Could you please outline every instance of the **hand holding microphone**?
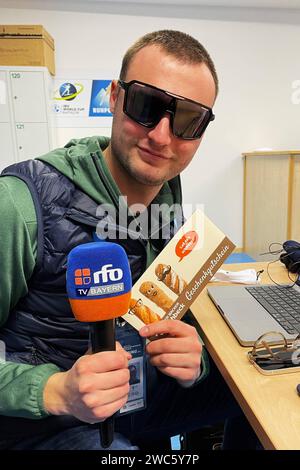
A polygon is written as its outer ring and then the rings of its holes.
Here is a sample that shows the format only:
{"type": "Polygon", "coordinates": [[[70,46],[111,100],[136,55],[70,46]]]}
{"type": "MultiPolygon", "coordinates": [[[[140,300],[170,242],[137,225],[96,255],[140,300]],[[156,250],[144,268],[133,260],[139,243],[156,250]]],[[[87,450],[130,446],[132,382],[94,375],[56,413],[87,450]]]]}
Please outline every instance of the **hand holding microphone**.
{"type": "Polygon", "coordinates": [[[129,389],[129,380],[130,376],[128,368],[128,361],[132,357],[117,342],[117,350],[97,353],[82,356],[76,361],[71,369],[65,372],[60,372],[53,375],[49,378],[44,391],[44,405],[46,410],[53,415],[71,415],[84,422],[91,424],[105,420],[110,417],[122,407],[127,402],[129,389]]]}
{"type": "Polygon", "coordinates": [[[126,403],[129,391],[129,379],[128,360],[132,357],[120,345],[115,352],[114,319],[128,311],[131,293],[131,276],[129,264],[126,253],[123,248],[116,244],[105,242],[98,242],[79,245],[69,253],[67,269],[67,290],[72,310],[77,320],[90,323],[93,355],[87,355],[79,358],[69,371],[62,373],[54,374],[48,381],[44,393],[45,407],[51,414],[71,414],[81,420],[91,423],[100,422],[100,434],[102,447],[109,447],[113,439],[113,430],[114,421],[112,415],[126,403]]]}
{"type": "MultiPolygon", "coordinates": [[[[85,322],[91,322],[91,340],[93,353],[115,350],[115,340],[114,319],[128,312],[131,294],[131,276],[129,263],[126,253],[122,247],[113,243],[101,242],[78,245],[69,253],[67,271],[67,290],[72,310],[77,320],[85,322]]],[[[104,448],[109,447],[113,440],[114,424],[113,417],[108,417],[100,426],[101,443],[104,448]]]]}

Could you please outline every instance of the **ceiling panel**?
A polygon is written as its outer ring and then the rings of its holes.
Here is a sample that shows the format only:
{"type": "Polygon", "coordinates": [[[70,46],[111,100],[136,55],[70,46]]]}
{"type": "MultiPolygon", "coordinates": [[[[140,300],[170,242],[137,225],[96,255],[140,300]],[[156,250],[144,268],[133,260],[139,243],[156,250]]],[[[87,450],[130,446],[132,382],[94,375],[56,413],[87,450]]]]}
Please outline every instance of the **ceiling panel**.
{"type": "MultiPolygon", "coordinates": [[[[135,0],[131,1],[125,0],[109,0],[108,4],[109,3],[129,3],[146,4],[175,5],[188,6],[186,5],[195,6],[204,6],[208,7],[211,6],[234,7],[261,8],[300,8],[300,0],[150,0],[135,0]]],[[[96,3],[106,3],[101,0],[88,0],[89,2],[96,3]]],[[[74,3],[74,0],[67,0],[67,3],[72,2],[74,3]]]]}
{"type": "MultiPolygon", "coordinates": [[[[134,0],[130,1],[126,0],[109,0],[105,1],[101,0],[64,0],[63,4],[69,8],[67,9],[72,9],[72,4],[75,8],[81,5],[87,4],[99,7],[99,5],[115,5],[120,4],[124,5],[128,4],[131,5],[135,4],[140,5],[174,5],[184,7],[184,6],[223,7],[253,8],[300,9],[300,0],[134,0]]],[[[0,0],[0,7],[37,8],[45,8],[45,6],[62,6],[61,0],[0,0]]]]}

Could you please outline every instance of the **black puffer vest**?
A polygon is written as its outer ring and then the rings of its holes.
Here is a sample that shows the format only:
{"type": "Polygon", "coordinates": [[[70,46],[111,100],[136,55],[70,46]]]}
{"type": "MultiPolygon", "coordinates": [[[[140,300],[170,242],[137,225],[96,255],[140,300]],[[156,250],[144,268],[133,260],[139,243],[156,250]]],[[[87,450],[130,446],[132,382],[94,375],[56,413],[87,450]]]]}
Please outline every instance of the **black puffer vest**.
{"type": "MultiPolygon", "coordinates": [[[[92,241],[99,218],[95,217],[98,204],[74,185],[72,181],[63,175],[51,165],[37,160],[32,160],[12,165],[3,171],[2,176],[16,176],[24,181],[28,186],[34,201],[38,225],[38,246],[36,268],[29,282],[29,293],[20,300],[9,316],[8,320],[0,332],[0,339],[6,343],[7,352],[19,352],[27,358],[31,351],[31,364],[54,363],[64,370],[69,369],[79,356],[84,354],[88,348],[89,326],[75,320],[70,308],[65,289],[65,279],[67,255],[72,248],[80,244],[92,241]]],[[[123,245],[128,256],[134,283],[146,269],[147,256],[146,251],[147,240],[142,236],[136,240],[130,238],[110,240],[123,245]]],[[[158,253],[169,240],[154,240],[158,253]]],[[[97,163],[98,155],[91,155],[101,180],[101,169],[97,163]]],[[[182,219],[174,222],[172,230],[181,227],[182,219]]],[[[127,227],[116,226],[116,233],[127,231],[127,227]]],[[[175,181],[169,183],[171,188],[175,181]]]]}

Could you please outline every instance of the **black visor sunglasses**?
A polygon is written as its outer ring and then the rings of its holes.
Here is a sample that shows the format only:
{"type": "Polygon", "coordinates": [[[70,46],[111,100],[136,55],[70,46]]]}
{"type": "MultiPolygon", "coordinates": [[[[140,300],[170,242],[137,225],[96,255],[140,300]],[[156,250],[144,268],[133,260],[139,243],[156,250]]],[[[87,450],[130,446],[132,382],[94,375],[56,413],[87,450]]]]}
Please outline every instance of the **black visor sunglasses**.
{"type": "Polygon", "coordinates": [[[210,121],[214,120],[215,116],[210,108],[195,101],[179,96],[142,82],[133,80],[127,83],[119,79],[118,83],[125,91],[123,111],[126,115],[139,124],[148,128],[154,128],[168,111],[170,115],[170,123],[173,134],[177,137],[182,139],[189,140],[199,139],[204,132],[210,121]]]}

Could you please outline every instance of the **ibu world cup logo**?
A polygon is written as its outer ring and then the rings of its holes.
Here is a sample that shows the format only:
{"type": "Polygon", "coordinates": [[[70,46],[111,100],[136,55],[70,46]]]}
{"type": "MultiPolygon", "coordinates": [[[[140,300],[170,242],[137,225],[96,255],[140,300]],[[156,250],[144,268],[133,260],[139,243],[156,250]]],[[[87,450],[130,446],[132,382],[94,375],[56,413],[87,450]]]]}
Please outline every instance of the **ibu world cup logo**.
{"type": "Polygon", "coordinates": [[[82,92],[84,88],[82,84],[78,83],[77,83],[66,82],[61,85],[60,85],[59,89],[55,91],[54,101],[55,100],[62,101],[71,101],[73,100],[82,92]]]}

